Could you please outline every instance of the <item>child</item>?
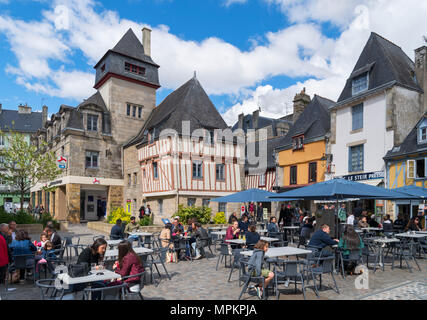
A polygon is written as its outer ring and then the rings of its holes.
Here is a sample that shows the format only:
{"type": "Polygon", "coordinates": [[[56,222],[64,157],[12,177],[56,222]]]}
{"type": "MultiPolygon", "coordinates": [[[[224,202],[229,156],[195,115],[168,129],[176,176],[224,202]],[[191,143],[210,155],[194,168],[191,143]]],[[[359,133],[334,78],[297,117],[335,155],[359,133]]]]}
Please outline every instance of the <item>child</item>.
{"type": "Polygon", "coordinates": [[[54,249],[53,250],[53,245],[51,241],[47,241],[42,249],[40,259],[37,263],[36,268],[36,274],[38,274],[40,265],[46,265],[47,263],[47,266],[50,272],[52,272],[53,268],[51,264],[48,260],[51,259],[56,259],[56,255],[54,249]]]}
{"type": "MultiPolygon", "coordinates": [[[[265,252],[268,252],[269,244],[265,241],[261,240],[255,245],[253,253],[248,263],[254,267],[251,275],[257,277],[262,275],[265,279],[264,281],[266,289],[270,282],[274,277],[274,273],[267,269],[262,269],[264,258],[265,252]]],[[[255,286],[257,293],[258,297],[261,299],[263,295],[263,288],[260,283],[255,286]]]]}
{"type": "Polygon", "coordinates": [[[34,241],[34,244],[37,248],[41,255],[41,252],[45,245],[48,240],[47,235],[45,232],[42,232],[40,236],[40,242],[38,242],[34,241]]]}

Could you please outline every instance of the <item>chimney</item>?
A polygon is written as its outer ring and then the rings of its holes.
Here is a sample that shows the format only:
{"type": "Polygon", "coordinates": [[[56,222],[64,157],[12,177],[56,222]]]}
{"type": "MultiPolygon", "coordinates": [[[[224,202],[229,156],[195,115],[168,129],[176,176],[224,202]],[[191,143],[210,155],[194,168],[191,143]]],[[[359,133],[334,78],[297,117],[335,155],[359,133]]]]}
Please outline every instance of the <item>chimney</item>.
{"type": "Polygon", "coordinates": [[[242,113],[238,115],[238,127],[239,129],[243,129],[243,122],[244,114],[242,113]]]}
{"type": "Polygon", "coordinates": [[[45,104],[42,108],[42,126],[44,127],[47,121],[48,112],[48,108],[45,104]]]}
{"type": "Polygon", "coordinates": [[[422,97],[423,104],[421,112],[423,113],[427,112],[427,99],[426,95],[427,85],[427,46],[423,46],[415,50],[415,75],[419,86],[423,89],[424,93],[422,97]]]}
{"type": "Polygon", "coordinates": [[[32,110],[30,106],[29,108],[27,104],[26,103],[24,107],[24,105],[19,105],[18,108],[18,113],[21,114],[31,114],[31,110],[32,110]]]}
{"type": "Polygon", "coordinates": [[[142,30],[142,35],[143,37],[142,42],[144,50],[144,54],[148,56],[151,56],[151,29],[144,27],[142,30]]]}
{"type": "Polygon", "coordinates": [[[305,88],[303,88],[303,89],[300,93],[295,95],[293,102],[294,103],[293,110],[293,118],[292,116],[293,123],[295,123],[304,110],[305,108],[310,102],[311,101],[310,96],[305,93],[305,88]]]}
{"type": "Polygon", "coordinates": [[[254,110],[252,119],[253,125],[253,129],[258,129],[259,117],[260,110],[259,109],[255,111],[254,110]]]}

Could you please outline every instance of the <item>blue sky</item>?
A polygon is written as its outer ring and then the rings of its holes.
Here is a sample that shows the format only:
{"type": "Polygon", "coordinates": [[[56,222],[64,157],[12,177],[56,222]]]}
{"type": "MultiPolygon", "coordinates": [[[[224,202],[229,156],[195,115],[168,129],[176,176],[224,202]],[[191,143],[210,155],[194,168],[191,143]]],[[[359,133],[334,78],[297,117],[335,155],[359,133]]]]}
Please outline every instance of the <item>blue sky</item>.
{"type": "Polygon", "coordinates": [[[371,31],[376,31],[401,46],[413,59],[413,50],[421,45],[422,30],[427,26],[424,18],[427,11],[426,4],[411,0],[407,2],[392,0],[386,2],[365,0],[180,0],[126,0],[122,1],[68,0],[13,0],[0,0],[0,101],[5,109],[16,109],[18,104],[26,103],[37,110],[44,104],[48,105],[50,113],[56,112],[61,104],[76,105],[84,98],[93,93],[94,71],[92,67],[103,54],[116,43],[130,26],[140,38],[142,25],[152,28],[152,57],[160,66],[160,80],[162,87],[157,94],[157,103],[161,102],[165,96],[189,79],[195,69],[199,79],[212,100],[229,124],[235,122],[239,113],[249,113],[261,106],[261,115],[279,117],[291,111],[292,97],[305,86],[310,95],[318,94],[333,99],[337,98],[371,31]],[[57,24],[60,8],[67,8],[68,27],[61,29],[57,24]]]}

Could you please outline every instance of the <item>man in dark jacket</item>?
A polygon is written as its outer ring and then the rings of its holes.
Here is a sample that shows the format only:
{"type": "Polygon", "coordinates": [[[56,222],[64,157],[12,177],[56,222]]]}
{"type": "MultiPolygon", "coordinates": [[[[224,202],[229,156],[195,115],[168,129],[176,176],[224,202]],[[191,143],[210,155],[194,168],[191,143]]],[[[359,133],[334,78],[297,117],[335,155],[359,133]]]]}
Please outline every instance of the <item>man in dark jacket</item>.
{"type": "Polygon", "coordinates": [[[121,219],[117,219],[116,224],[112,227],[110,235],[110,239],[113,240],[117,240],[124,239],[124,236],[122,228],[122,223],[121,219]]]}
{"type": "Polygon", "coordinates": [[[241,229],[245,234],[248,230],[249,224],[248,220],[248,216],[244,215],[243,215],[242,219],[239,222],[239,229],[241,229]]]}
{"type": "Polygon", "coordinates": [[[281,207],[280,211],[278,224],[281,225],[279,224],[283,221],[284,224],[285,222],[285,213],[286,211],[285,204],[282,204],[281,207]]]}
{"type": "Polygon", "coordinates": [[[279,232],[279,230],[276,221],[277,223],[277,221],[276,217],[271,217],[270,220],[270,222],[267,227],[267,231],[270,233],[275,233],[279,232]]]}
{"type": "MultiPolygon", "coordinates": [[[[330,231],[330,227],[328,225],[324,224],[323,224],[320,229],[315,232],[312,236],[308,245],[310,247],[318,248],[319,250],[329,246],[337,245],[340,241],[337,239],[332,239],[329,235],[330,231]]],[[[322,257],[332,255],[332,252],[323,250],[322,255],[322,257]]]]}
{"type": "Polygon", "coordinates": [[[193,245],[193,249],[195,246],[196,255],[195,260],[202,258],[202,256],[200,253],[201,250],[204,254],[204,247],[208,246],[208,242],[207,238],[209,237],[208,232],[203,228],[199,222],[195,222],[195,230],[196,228],[195,235],[196,241],[193,245]]]}
{"type": "Polygon", "coordinates": [[[54,250],[55,249],[60,249],[62,245],[62,241],[60,236],[59,235],[56,231],[56,230],[51,227],[48,227],[47,230],[47,235],[48,239],[52,242],[54,250]]]}
{"type": "Polygon", "coordinates": [[[259,222],[263,222],[263,208],[262,203],[259,203],[257,210],[257,219],[259,222]]]}

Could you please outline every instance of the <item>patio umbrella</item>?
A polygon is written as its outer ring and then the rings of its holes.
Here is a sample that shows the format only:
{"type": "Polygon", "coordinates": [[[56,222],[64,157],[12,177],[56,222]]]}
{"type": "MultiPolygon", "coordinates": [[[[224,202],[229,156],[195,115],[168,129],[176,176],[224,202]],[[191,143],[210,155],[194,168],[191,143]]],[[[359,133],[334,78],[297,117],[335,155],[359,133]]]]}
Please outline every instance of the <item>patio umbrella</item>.
{"type": "Polygon", "coordinates": [[[400,192],[414,196],[419,197],[424,199],[427,198],[427,188],[420,187],[416,186],[406,186],[398,188],[392,190],[400,192]]]}
{"type": "Polygon", "coordinates": [[[278,194],[260,189],[253,188],[226,196],[213,199],[210,201],[221,202],[267,202],[282,201],[284,200],[270,198],[278,194]]]}

